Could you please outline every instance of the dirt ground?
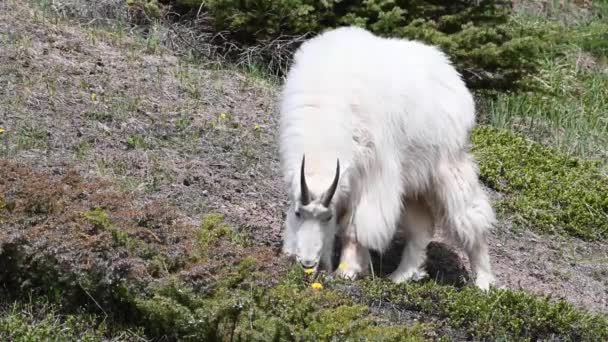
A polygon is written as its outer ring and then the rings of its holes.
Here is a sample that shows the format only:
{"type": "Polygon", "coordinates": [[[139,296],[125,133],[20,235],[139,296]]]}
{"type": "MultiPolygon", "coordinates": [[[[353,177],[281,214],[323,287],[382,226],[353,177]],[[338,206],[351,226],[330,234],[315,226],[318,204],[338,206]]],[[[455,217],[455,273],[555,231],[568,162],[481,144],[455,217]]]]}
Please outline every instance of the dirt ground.
{"type": "MultiPolygon", "coordinates": [[[[256,246],[267,251],[267,257],[278,252],[286,198],[279,170],[277,139],[276,85],[242,72],[206,67],[204,63],[188,63],[160,47],[153,39],[143,40],[120,32],[55,22],[17,1],[3,1],[0,5],[0,128],[7,131],[0,136],[1,176],[5,196],[19,198],[8,174],[15,173],[36,174],[22,179],[50,178],[38,185],[48,190],[62,185],[52,180],[75,174],[87,181],[103,179],[118,185],[118,197],[112,203],[130,208],[147,208],[151,215],[160,211],[151,206],[157,202],[172,208],[174,220],[183,222],[184,231],[195,229],[204,213],[224,213],[229,224],[252,238],[256,246]]],[[[608,313],[608,245],[552,236],[544,236],[514,228],[504,219],[490,237],[492,263],[500,285],[565,299],[586,310],[608,313]]],[[[92,242],[67,245],[61,243],[62,229],[37,235],[25,227],[36,226],[24,219],[3,226],[0,236],[0,249],[19,239],[38,239],[43,246],[59,244],[66,258],[84,263],[92,242]]],[[[467,261],[460,250],[448,247],[439,240],[430,247],[432,277],[456,281],[466,274],[467,261]],[[445,256],[459,255],[461,260],[454,262],[445,256]]],[[[189,249],[189,244],[179,232],[163,233],[163,227],[141,229],[165,241],[178,241],[170,249],[159,248],[167,255],[189,249]]],[[[78,210],[90,209],[94,200],[86,200],[78,210]]],[[[75,189],[71,196],[79,197],[75,189]]]]}

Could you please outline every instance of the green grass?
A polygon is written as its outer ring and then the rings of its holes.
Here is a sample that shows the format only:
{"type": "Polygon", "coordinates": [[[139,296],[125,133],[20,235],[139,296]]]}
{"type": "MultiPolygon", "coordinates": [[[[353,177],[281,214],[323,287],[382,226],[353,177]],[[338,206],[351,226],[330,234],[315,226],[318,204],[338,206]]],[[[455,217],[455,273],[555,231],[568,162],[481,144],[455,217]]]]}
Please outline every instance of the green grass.
{"type": "Polygon", "coordinates": [[[48,138],[49,134],[44,128],[31,125],[24,125],[16,134],[16,147],[18,150],[33,149],[40,149],[44,150],[48,148],[48,138]]]}
{"type": "Polygon", "coordinates": [[[521,34],[540,37],[544,44],[541,48],[541,55],[539,72],[525,80],[530,90],[504,93],[485,99],[483,105],[489,123],[499,128],[508,128],[524,133],[535,140],[544,144],[554,146],[564,152],[581,156],[606,160],[608,148],[608,60],[608,21],[598,15],[589,17],[568,23],[528,14],[518,14],[511,19],[511,29],[521,34]]]}
{"type": "Polygon", "coordinates": [[[560,233],[591,240],[608,239],[608,178],[601,172],[601,163],[569,156],[529,140],[525,136],[508,131],[489,127],[480,127],[473,132],[474,152],[479,161],[481,177],[485,184],[507,196],[496,204],[505,216],[510,218],[519,226],[547,233],[560,233]]]}
{"type": "Polygon", "coordinates": [[[481,165],[481,176],[486,184],[505,195],[497,204],[505,219],[511,219],[517,227],[539,231],[569,235],[591,240],[608,238],[608,179],[605,172],[608,161],[608,24],[604,6],[591,15],[557,19],[558,15],[551,12],[543,16],[520,12],[511,19],[511,29],[521,34],[540,37],[543,42],[539,72],[526,79],[527,90],[495,94],[482,98],[482,107],[488,124],[501,129],[480,128],[473,135],[475,150],[481,165]]]}
{"type": "Polygon", "coordinates": [[[133,149],[140,149],[144,150],[148,147],[148,143],[146,141],[145,137],[139,134],[133,134],[133,135],[128,136],[126,141],[128,148],[133,149]]]}

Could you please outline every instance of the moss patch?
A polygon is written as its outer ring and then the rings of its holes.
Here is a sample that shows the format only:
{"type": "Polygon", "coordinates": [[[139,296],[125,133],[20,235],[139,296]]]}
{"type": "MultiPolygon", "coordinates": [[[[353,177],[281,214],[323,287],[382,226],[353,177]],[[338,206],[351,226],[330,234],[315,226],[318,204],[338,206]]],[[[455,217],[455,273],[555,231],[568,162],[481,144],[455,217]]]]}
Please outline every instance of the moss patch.
{"type": "Polygon", "coordinates": [[[475,156],[479,159],[481,179],[490,187],[505,194],[506,198],[499,201],[498,206],[502,212],[511,216],[516,224],[543,232],[567,234],[585,239],[608,239],[608,178],[601,173],[600,162],[588,161],[565,155],[527,139],[523,136],[504,130],[487,127],[479,127],[472,135],[475,156]]]}

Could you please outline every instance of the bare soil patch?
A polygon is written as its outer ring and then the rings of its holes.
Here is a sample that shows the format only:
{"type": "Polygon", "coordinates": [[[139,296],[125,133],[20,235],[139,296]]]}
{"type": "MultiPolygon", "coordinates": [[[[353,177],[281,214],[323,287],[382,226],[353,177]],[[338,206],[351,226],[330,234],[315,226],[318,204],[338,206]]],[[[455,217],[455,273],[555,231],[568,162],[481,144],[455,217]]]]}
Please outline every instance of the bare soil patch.
{"type": "Polygon", "coordinates": [[[212,70],[181,61],[159,47],[152,48],[123,33],[52,23],[25,6],[6,3],[0,17],[0,36],[5,46],[0,52],[0,124],[7,132],[4,136],[4,156],[43,169],[74,167],[83,175],[103,176],[120,183],[127,192],[137,193],[142,200],[161,198],[168,199],[195,218],[206,212],[224,213],[236,227],[246,229],[264,229],[265,239],[275,241],[279,230],[281,197],[274,140],[276,125],[273,107],[275,90],[265,82],[230,70],[212,70]]]}

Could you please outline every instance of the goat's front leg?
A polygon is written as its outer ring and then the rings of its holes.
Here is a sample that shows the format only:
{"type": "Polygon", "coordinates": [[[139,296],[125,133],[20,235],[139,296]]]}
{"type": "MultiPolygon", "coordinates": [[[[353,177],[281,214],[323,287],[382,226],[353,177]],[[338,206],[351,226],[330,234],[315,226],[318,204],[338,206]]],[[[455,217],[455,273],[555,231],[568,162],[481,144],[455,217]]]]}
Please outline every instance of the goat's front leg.
{"type": "Polygon", "coordinates": [[[332,261],[333,248],[324,251],[321,257],[320,266],[330,274],[333,270],[333,259],[332,261]]]}
{"type": "Polygon", "coordinates": [[[340,263],[336,272],[341,277],[349,279],[353,279],[367,274],[369,270],[370,256],[369,250],[358,242],[355,236],[354,231],[351,227],[348,227],[345,232],[341,236],[342,248],[341,252],[340,263]]]}
{"type": "Polygon", "coordinates": [[[400,222],[400,228],[407,240],[402,254],[400,263],[396,270],[389,276],[391,280],[397,283],[406,282],[412,280],[419,280],[427,276],[427,271],[422,267],[426,260],[426,248],[433,238],[434,228],[434,221],[432,211],[424,201],[408,200],[406,203],[406,211],[400,222]]]}

